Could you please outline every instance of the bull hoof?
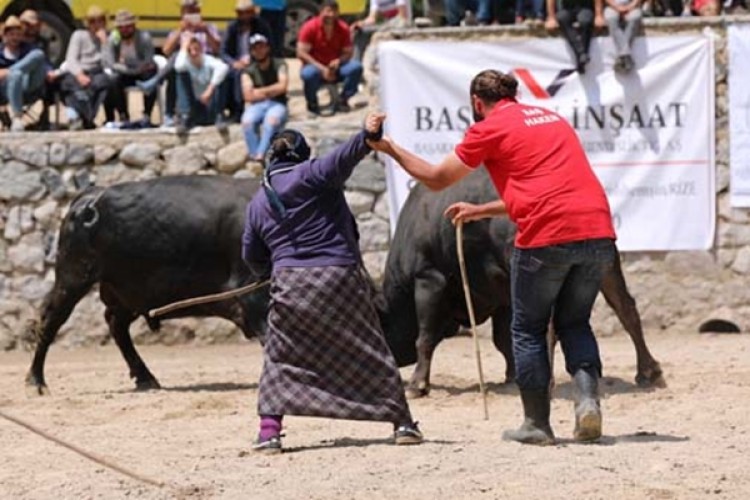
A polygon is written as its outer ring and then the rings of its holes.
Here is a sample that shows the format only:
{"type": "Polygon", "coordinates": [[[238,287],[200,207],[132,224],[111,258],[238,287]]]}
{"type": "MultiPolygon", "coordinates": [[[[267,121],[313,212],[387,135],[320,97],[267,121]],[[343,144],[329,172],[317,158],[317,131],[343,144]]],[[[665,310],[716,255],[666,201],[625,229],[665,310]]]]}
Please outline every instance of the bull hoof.
{"type": "Polygon", "coordinates": [[[417,399],[422,398],[428,396],[429,392],[429,388],[408,388],[405,390],[407,399],[417,399]]]}
{"type": "Polygon", "coordinates": [[[26,379],[25,387],[25,391],[28,397],[32,397],[49,396],[50,392],[46,384],[37,380],[36,378],[29,374],[26,379]]]}
{"type": "Polygon", "coordinates": [[[136,391],[140,392],[143,391],[156,390],[161,389],[159,382],[154,378],[150,378],[152,379],[148,379],[140,381],[136,381],[136,391]]]}
{"type": "Polygon", "coordinates": [[[664,378],[663,373],[658,363],[646,370],[639,371],[635,378],[636,384],[641,388],[666,388],[666,382],[664,378]]]}

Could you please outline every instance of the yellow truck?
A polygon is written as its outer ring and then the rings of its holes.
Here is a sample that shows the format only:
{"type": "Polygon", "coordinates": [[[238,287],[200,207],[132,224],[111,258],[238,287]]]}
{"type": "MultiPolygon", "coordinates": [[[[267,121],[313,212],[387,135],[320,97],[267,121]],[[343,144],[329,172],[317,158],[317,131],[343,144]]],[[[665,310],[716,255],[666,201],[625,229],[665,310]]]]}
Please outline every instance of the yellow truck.
{"type": "MultiPolygon", "coordinates": [[[[42,35],[49,40],[52,60],[57,63],[62,61],[69,37],[91,5],[98,5],[107,11],[111,18],[119,8],[128,8],[139,18],[139,28],[149,30],[158,41],[177,25],[179,18],[179,0],[0,0],[0,21],[11,15],[17,15],[28,7],[38,11],[42,22],[42,35]]],[[[293,55],[299,28],[304,21],[318,13],[320,0],[287,0],[287,31],[285,35],[285,47],[288,56],[293,55]]],[[[202,18],[218,25],[221,30],[226,26],[227,22],[235,18],[235,0],[202,0],[202,18]]],[[[369,6],[368,0],[339,0],[341,15],[348,20],[365,15],[369,6]]]]}

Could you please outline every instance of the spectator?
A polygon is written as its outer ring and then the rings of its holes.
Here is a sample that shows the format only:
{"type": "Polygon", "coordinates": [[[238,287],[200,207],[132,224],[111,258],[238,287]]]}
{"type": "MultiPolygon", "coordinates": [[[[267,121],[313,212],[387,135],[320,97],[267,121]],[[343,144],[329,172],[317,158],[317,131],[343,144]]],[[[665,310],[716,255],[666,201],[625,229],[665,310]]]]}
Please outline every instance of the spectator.
{"type": "Polygon", "coordinates": [[[704,16],[720,16],[722,5],[719,0],[687,0],[685,4],[685,10],[683,11],[683,15],[704,16]]]}
{"type": "Polygon", "coordinates": [[[357,91],[362,75],[363,68],[360,62],[352,59],[353,48],[351,35],[348,25],[339,19],[339,6],[337,0],[323,0],[319,15],[305,22],[300,30],[297,47],[297,55],[303,63],[301,75],[308,112],[314,116],[321,114],[316,92],[325,83],[335,83],[343,80],[343,88],[337,103],[337,110],[346,111],[350,109],[348,101],[357,91]]]}
{"type": "Polygon", "coordinates": [[[273,57],[280,58],[285,57],[285,46],[286,24],[287,4],[286,0],[255,0],[255,5],[260,8],[260,18],[264,20],[269,26],[271,35],[270,41],[273,57]]]}
{"type": "Polygon", "coordinates": [[[613,40],[617,54],[614,66],[614,70],[619,73],[626,73],[631,71],[635,66],[631,53],[631,46],[634,39],[640,28],[642,19],[642,12],[640,6],[640,0],[606,0],[607,5],[604,10],[604,16],[609,28],[609,33],[613,40]]]}
{"type": "MultiPolygon", "coordinates": [[[[118,112],[120,121],[126,122],[130,121],[127,101],[124,88],[134,86],[136,82],[145,80],[155,75],[156,71],[156,65],[153,60],[154,54],[154,47],[150,36],[148,32],[137,29],[136,24],[136,18],[129,10],[121,9],[115,14],[115,29],[111,33],[105,48],[104,57],[104,66],[115,75],[112,87],[105,103],[105,109],[108,121],[114,121],[114,110],[118,112]]],[[[144,126],[150,125],[150,118],[156,99],[156,93],[144,93],[144,116],[142,121],[144,126]]]]}
{"type": "Polygon", "coordinates": [[[200,43],[204,54],[219,55],[221,43],[221,36],[217,27],[211,23],[207,23],[202,20],[200,3],[196,0],[181,0],[180,5],[181,22],[179,27],[169,33],[162,47],[162,52],[168,59],[168,63],[153,77],[137,84],[143,91],[148,93],[155,92],[163,81],[167,80],[164,126],[174,126],[174,115],[176,103],[176,81],[174,67],[175,59],[178,51],[186,40],[195,39],[200,43]]]}
{"type": "Polygon", "coordinates": [[[545,17],[545,11],[544,0],[516,0],[515,5],[515,23],[517,24],[522,23],[527,20],[529,20],[538,25],[543,25],[545,17]],[[529,12],[529,6],[531,7],[529,12]]]}
{"type": "Polygon", "coordinates": [[[2,42],[0,42],[0,104],[4,105],[9,104],[12,113],[10,127],[12,131],[23,131],[25,127],[23,119],[23,105],[31,103],[43,95],[45,76],[45,61],[44,52],[23,40],[24,36],[22,23],[17,16],[8,16],[2,28],[2,42]]]}
{"type": "Polygon", "coordinates": [[[242,125],[249,156],[256,161],[261,161],[264,157],[274,133],[280,129],[286,121],[288,114],[287,105],[288,71],[285,59],[272,57],[271,50],[268,39],[262,34],[254,34],[249,41],[253,63],[242,73],[242,87],[244,99],[247,104],[242,117],[242,125]],[[255,130],[260,126],[260,139],[255,130]]]}
{"type": "Polygon", "coordinates": [[[86,28],[77,30],[72,35],[68,46],[65,63],[67,73],[62,77],[61,88],[71,129],[76,130],[83,128],[91,129],[96,127],[94,121],[98,111],[104,100],[111,85],[111,80],[104,70],[102,55],[104,45],[107,41],[106,22],[106,14],[99,6],[91,6],[88,10],[86,16],[86,28]]]}
{"type": "Polygon", "coordinates": [[[178,113],[177,128],[178,135],[185,135],[189,127],[193,125],[206,125],[215,123],[220,132],[225,133],[227,128],[222,116],[223,106],[222,84],[228,73],[229,67],[219,59],[211,55],[204,53],[204,46],[198,38],[183,39],[181,49],[176,58],[174,66],[177,76],[177,109],[178,113]]]}
{"type": "Polygon", "coordinates": [[[271,30],[265,21],[256,16],[256,8],[251,0],[238,0],[235,8],[237,19],[229,24],[222,42],[220,54],[222,59],[229,65],[228,89],[230,114],[238,123],[242,113],[243,105],[242,89],[240,79],[243,72],[250,65],[251,59],[249,44],[249,39],[256,33],[263,34],[269,41],[271,36],[271,30]]]}
{"type": "Polygon", "coordinates": [[[444,0],[444,4],[446,20],[446,25],[451,26],[457,26],[461,25],[470,26],[481,24],[487,25],[491,23],[493,17],[492,8],[493,0],[444,0]]]}
{"type": "Polygon", "coordinates": [[[604,27],[606,24],[602,15],[602,0],[559,0],[559,5],[555,6],[557,0],[547,0],[547,18],[544,26],[549,30],[561,29],[563,36],[573,51],[576,59],[576,70],[583,75],[586,66],[590,61],[589,49],[594,27],[604,27]],[[578,22],[577,28],[573,25],[578,22]]]}
{"type": "Polygon", "coordinates": [[[41,50],[45,56],[45,83],[43,93],[43,108],[40,114],[39,121],[36,126],[41,130],[47,130],[50,128],[49,116],[49,108],[55,104],[55,97],[60,89],[60,78],[64,72],[55,69],[50,52],[49,43],[48,39],[42,36],[40,30],[41,25],[38,14],[35,10],[27,9],[21,13],[20,18],[24,31],[24,41],[41,50]]]}
{"type": "Polygon", "coordinates": [[[408,26],[411,22],[411,14],[410,1],[406,0],[370,0],[370,8],[368,16],[364,19],[353,22],[350,26],[353,35],[354,51],[353,59],[361,62],[365,50],[369,43],[373,33],[384,28],[402,28],[408,26]]]}

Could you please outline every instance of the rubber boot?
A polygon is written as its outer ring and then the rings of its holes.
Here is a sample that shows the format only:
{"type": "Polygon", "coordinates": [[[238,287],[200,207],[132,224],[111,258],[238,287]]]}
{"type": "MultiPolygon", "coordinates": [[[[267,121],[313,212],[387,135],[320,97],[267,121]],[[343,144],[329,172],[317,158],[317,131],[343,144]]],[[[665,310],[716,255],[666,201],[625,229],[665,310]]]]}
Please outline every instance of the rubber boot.
{"type": "Polygon", "coordinates": [[[602,434],[602,416],[598,392],[598,375],[594,369],[586,368],[581,368],[575,372],[573,379],[575,387],[575,417],[574,440],[582,442],[598,441],[602,434]]]}
{"type": "Polygon", "coordinates": [[[550,412],[550,406],[549,391],[546,389],[542,390],[521,390],[521,397],[524,410],[525,419],[519,429],[515,430],[506,430],[503,434],[503,439],[520,442],[525,444],[546,445],[551,445],[555,443],[555,437],[549,422],[550,412]]]}

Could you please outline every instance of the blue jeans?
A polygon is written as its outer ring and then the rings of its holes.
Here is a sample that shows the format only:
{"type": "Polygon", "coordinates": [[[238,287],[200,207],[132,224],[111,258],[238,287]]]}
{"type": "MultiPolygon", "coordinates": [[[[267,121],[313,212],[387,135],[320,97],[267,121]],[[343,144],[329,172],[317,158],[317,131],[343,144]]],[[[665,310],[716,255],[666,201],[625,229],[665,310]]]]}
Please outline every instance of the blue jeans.
{"type": "Polygon", "coordinates": [[[14,115],[19,115],[23,113],[23,105],[42,97],[46,75],[45,54],[39,49],[33,49],[22,58],[11,66],[6,80],[2,86],[2,95],[0,101],[8,102],[14,115]]]}
{"type": "Polygon", "coordinates": [[[226,87],[220,84],[215,90],[208,104],[204,105],[194,93],[190,76],[188,72],[175,72],[176,84],[176,107],[178,114],[189,117],[190,125],[209,125],[214,124],[223,111],[224,94],[226,87]]]}
{"type": "Polygon", "coordinates": [[[281,128],[286,121],[288,114],[287,106],[279,102],[268,99],[250,104],[244,110],[241,122],[249,156],[254,159],[263,156],[268,148],[273,134],[281,128]],[[260,125],[260,139],[256,132],[256,128],[260,125]]]}
{"type": "Polygon", "coordinates": [[[566,370],[572,375],[580,368],[587,367],[595,370],[601,375],[601,362],[597,343],[590,325],[591,310],[600,288],[604,271],[613,263],[616,249],[613,241],[608,239],[596,239],[530,249],[514,249],[511,264],[512,323],[511,328],[516,370],[516,382],[521,390],[539,390],[548,388],[551,375],[545,334],[551,320],[565,356],[566,370]]]}
{"type": "Polygon", "coordinates": [[[484,23],[488,23],[492,21],[493,15],[492,8],[493,0],[444,0],[444,6],[447,26],[458,26],[463,18],[466,10],[474,12],[478,21],[484,23]]]}
{"type": "MultiPolygon", "coordinates": [[[[363,70],[362,63],[352,59],[339,66],[337,81],[343,81],[343,86],[340,99],[347,100],[357,92],[358,86],[361,81],[363,70]]],[[[307,104],[308,110],[317,110],[319,106],[317,97],[317,93],[321,86],[325,83],[321,72],[316,66],[309,64],[305,64],[301,70],[301,78],[303,81],[304,93],[307,104]]]]}

